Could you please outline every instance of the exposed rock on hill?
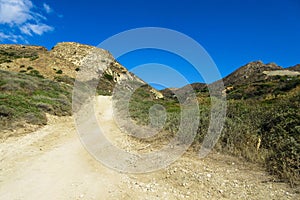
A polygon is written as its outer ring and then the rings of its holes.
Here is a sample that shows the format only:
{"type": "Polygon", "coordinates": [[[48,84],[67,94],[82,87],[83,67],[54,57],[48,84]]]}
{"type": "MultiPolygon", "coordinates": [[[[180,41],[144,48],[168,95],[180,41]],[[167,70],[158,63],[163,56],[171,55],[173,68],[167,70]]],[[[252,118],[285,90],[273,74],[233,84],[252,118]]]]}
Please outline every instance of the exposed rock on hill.
{"type": "Polygon", "coordinates": [[[286,70],[275,70],[271,71],[263,71],[265,72],[262,72],[268,76],[299,76],[300,74],[300,72],[296,71],[286,70]]]}

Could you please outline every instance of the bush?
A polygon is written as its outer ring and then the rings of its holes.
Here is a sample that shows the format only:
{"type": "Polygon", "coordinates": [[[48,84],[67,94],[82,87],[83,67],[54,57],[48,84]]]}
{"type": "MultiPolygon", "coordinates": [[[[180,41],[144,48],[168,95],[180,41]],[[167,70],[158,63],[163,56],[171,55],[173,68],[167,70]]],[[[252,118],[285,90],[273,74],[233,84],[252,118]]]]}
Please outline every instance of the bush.
{"type": "Polygon", "coordinates": [[[5,105],[0,105],[0,118],[4,118],[3,117],[7,118],[11,118],[13,115],[13,109],[8,107],[5,105]]]}
{"type": "Polygon", "coordinates": [[[37,55],[35,55],[31,57],[30,60],[31,61],[33,61],[39,58],[39,56],[37,55]]]}
{"type": "Polygon", "coordinates": [[[57,69],[56,74],[62,74],[64,72],[62,70],[58,70],[57,69]]]}
{"type": "Polygon", "coordinates": [[[104,79],[105,78],[110,81],[113,81],[113,76],[109,74],[105,73],[104,75],[104,79]]]}
{"type": "Polygon", "coordinates": [[[56,76],[55,75],[54,80],[58,82],[62,82],[68,84],[73,85],[75,81],[75,79],[65,75],[63,76],[56,76]]]}
{"type": "Polygon", "coordinates": [[[34,76],[40,78],[44,78],[43,75],[42,76],[38,70],[31,70],[28,74],[32,76],[34,76]]]}
{"type": "Polygon", "coordinates": [[[300,162],[300,157],[299,159],[300,151],[300,115],[297,109],[286,107],[280,107],[269,110],[263,119],[261,127],[260,133],[262,137],[262,143],[263,147],[269,149],[269,155],[266,161],[266,165],[268,169],[271,173],[279,175],[280,178],[288,180],[292,185],[299,184],[300,176],[300,168],[299,170],[300,162]]]}

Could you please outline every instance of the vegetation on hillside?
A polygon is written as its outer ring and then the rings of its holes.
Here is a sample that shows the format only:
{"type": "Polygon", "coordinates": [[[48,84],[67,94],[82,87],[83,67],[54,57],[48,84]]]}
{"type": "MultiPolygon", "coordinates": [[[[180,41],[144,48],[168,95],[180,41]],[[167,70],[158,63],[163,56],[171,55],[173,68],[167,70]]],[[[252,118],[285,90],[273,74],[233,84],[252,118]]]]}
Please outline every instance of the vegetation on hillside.
{"type": "MultiPolygon", "coordinates": [[[[300,184],[300,116],[299,112],[300,104],[300,77],[284,77],[274,77],[267,80],[245,85],[241,85],[228,92],[227,101],[227,112],[225,124],[222,134],[216,146],[217,150],[237,156],[253,162],[257,162],[265,166],[269,172],[278,176],[279,180],[290,182],[291,186],[300,184]]],[[[150,120],[148,116],[150,107],[156,104],[160,104],[164,106],[167,112],[167,119],[164,128],[171,138],[178,130],[180,119],[180,105],[176,98],[167,98],[163,100],[153,100],[144,90],[140,88],[133,95],[130,103],[130,114],[132,118],[142,125],[148,125],[150,120]]],[[[210,118],[210,98],[208,92],[198,90],[197,92],[199,103],[200,119],[198,131],[192,146],[197,149],[201,144],[207,132],[210,118]]]]}
{"type": "Polygon", "coordinates": [[[15,46],[12,45],[11,47],[7,48],[0,47],[0,64],[3,63],[7,63],[11,62],[16,59],[21,58],[29,58],[32,60],[34,60],[38,58],[39,57],[38,54],[37,50],[29,48],[26,48],[26,46],[19,47],[15,46]]]}
{"type": "Polygon", "coordinates": [[[58,116],[71,115],[71,101],[72,87],[66,84],[61,83],[45,79],[37,72],[27,74],[23,73],[18,73],[0,70],[0,124],[1,130],[8,129],[14,129],[23,124],[28,123],[38,125],[43,125],[47,123],[45,113],[53,114],[58,116]]]}

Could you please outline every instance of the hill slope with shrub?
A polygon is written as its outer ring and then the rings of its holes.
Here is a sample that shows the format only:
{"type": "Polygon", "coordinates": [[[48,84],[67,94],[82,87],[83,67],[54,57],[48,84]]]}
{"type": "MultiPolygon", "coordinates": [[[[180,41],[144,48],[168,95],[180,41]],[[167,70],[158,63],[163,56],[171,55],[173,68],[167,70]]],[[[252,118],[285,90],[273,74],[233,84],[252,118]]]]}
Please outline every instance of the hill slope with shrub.
{"type": "MultiPolygon", "coordinates": [[[[280,181],[287,181],[294,186],[300,184],[300,117],[299,113],[300,105],[300,74],[295,71],[287,71],[291,68],[284,69],[274,64],[264,64],[261,62],[252,62],[240,68],[223,79],[225,87],[223,93],[227,99],[227,111],[225,125],[220,138],[216,146],[216,150],[243,158],[249,161],[259,163],[264,166],[271,174],[275,174],[280,181]]],[[[159,104],[163,104],[167,111],[167,122],[164,128],[168,132],[170,137],[178,131],[178,126],[180,119],[180,106],[173,89],[166,89],[161,92],[166,96],[164,101],[149,102],[149,100],[145,100],[140,96],[135,96],[132,100],[132,116],[142,124],[148,124],[150,119],[147,118],[148,110],[152,105],[159,104]],[[142,105],[147,105],[145,109],[142,105]],[[135,111],[135,107],[140,108],[135,111]]],[[[193,147],[198,150],[207,132],[210,119],[210,104],[211,100],[208,87],[200,83],[191,85],[198,97],[200,113],[200,123],[193,147]]],[[[176,89],[176,92],[184,93],[186,87],[176,89]]]]}

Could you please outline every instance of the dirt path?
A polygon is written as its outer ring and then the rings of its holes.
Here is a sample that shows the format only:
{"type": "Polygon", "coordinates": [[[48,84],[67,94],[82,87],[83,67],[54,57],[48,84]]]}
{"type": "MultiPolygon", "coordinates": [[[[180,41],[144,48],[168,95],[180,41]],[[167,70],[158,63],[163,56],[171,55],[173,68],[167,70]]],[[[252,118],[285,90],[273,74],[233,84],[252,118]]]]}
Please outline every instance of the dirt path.
{"type": "MultiPolygon", "coordinates": [[[[255,165],[243,162],[235,158],[218,154],[213,154],[202,160],[198,159],[191,151],[167,168],[151,173],[135,175],[120,173],[105,167],[96,161],[92,157],[82,146],[76,133],[74,123],[71,117],[65,117],[57,118],[51,117],[50,124],[35,132],[22,137],[11,138],[0,144],[0,200],[31,199],[135,199],[263,199],[300,199],[299,191],[290,189],[287,184],[271,182],[272,177],[268,176],[265,172],[255,165]]],[[[107,136],[116,143],[130,150],[133,146],[137,149],[143,149],[144,144],[134,141],[122,134],[112,120],[111,97],[99,97],[97,108],[99,113],[98,120],[107,124],[102,128],[112,134],[107,136]]]]}

